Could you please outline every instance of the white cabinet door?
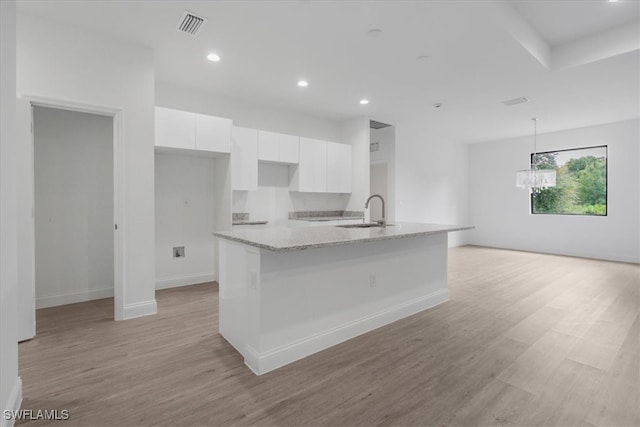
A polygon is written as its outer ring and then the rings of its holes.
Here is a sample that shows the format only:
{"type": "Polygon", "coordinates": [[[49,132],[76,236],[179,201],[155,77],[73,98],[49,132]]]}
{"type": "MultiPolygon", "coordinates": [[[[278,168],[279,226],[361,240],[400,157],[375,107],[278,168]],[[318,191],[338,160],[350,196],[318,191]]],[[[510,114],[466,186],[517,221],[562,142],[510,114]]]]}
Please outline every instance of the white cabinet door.
{"type": "Polygon", "coordinates": [[[161,147],[189,149],[195,149],[195,117],[194,113],[158,107],[155,107],[155,145],[161,147]]]}
{"type": "Polygon", "coordinates": [[[327,187],[326,191],[332,193],[351,193],[352,183],[352,149],[351,145],[329,142],[327,144],[327,168],[326,172],[327,178],[327,187]]]}
{"type": "Polygon", "coordinates": [[[293,176],[290,188],[294,191],[305,192],[326,192],[327,168],[326,158],[327,148],[327,142],[308,138],[300,138],[299,160],[299,164],[293,176]]]}
{"type": "Polygon", "coordinates": [[[297,136],[281,134],[279,140],[279,148],[280,156],[279,161],[284,163],[295,164],[299,164],[299,142],[300,138],[297,136]]]}
{"type": "Polygon", "coordinates": [[[231,163],[232,190],[257,190],[258,176],[258,161],[257,130],[245,128],[233,127],[232,132],[231,163]]]}
{"type": "Polygon", "coordinates": [[[203,150],[222,153],[230,153],[231,141],[231,132],[232,120],[200,114],[195,114],[195,148],[199,150],[203,150]]]}
{"type": "Polygon", "coordinates": [[[277,162],[280,160],[279,140],[280,135],[273,132],[259,130],[258,133],[258,160],[264,161],[277,162]]]}
{"type": "Polygon", "coordinates": [[[299,137],[295,136],[260,130],[258,133],[258,159],[261,161],[291,164],[297,164],[299,160],[299,137]]]}

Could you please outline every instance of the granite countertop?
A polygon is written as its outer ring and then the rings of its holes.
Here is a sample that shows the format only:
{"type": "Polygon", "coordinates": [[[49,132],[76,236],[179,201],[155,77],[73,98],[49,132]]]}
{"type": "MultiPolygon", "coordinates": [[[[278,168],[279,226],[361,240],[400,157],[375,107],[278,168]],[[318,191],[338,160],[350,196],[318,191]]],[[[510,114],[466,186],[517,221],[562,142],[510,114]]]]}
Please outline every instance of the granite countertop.
{"type": "Polygon", "coordinates": [[[312,221],[322,221],[345,220],[355,220],[364,219],[364,211],[355,211],[334,210],[330,211],[298,211],[289,213],[289,220],[312,221]]]}
{"type": "Polygon", "coordinates": [[[467,226],[417,223],[396,223],[383,229],[379,227],[363,228],[346,228],[334,226],[300,227],[274,227],[258,229],[239,229],[223,232],[214,232],[213,235],[217,237],[238,242],[252,246],[277,252],[282,252],[341,245],[426,235],[473,229],[475,227],[467,226]]]}
{"type": "Polygon", "coordinates": [[[316,216],[312,217],[305,217],[293,218],[289,220],[308,221],[323,221],[346,220],[363,220],[364,216],[359,217],[355,216],[316,216]]]}
{"type": "Polygon", "coordinates": [[[255,221],[249,220],[241,220],[235,221],[235,219],[232,223],[232,225],[259,225],[266,224],[269,222],[265,220],[259,220],[255,221]]]}

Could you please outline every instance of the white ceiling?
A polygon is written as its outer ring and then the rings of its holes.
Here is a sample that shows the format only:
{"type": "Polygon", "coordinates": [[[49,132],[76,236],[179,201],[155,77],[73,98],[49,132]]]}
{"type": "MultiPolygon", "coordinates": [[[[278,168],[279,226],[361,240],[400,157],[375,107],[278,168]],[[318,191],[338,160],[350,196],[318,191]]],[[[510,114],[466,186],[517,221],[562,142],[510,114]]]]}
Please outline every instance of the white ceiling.
{"type": "Polygon", "coordinates": [[[569,42],[620,26],[627,23],[638,20],[640,12],[640,2],[636,0],[623,0],[612,4],[606,0],[512,0],[511,3],[520,14],[530,23],[546,42],[553,46],[569,42]]]}
{"type": "Polygon", "coordinates": [[[637,7],[603,1],[519,1],[515,4],[521,23],[503,11],[511,6],[499,1],[203,1],[31,1],[18,1],[18,12],[40,15],[65,24],[84,27],[154,49],[156,61],[155,79],[268,106],[272,105],[338,121],[360,115],[393,124],[408,120],[422,120],[438,138],[468,142],[476,142],[530,134],[530,117],[541,116],[540,131],[544,132],[624,120],[639,116],[640,70],[638,48],[578,66],[550,70],[537,60],[514,35],[514,28],[525,31],[544,47],[551,48],[554,43],[572,41],[632,20],[638,23],[637,7]],[[193,37],[176,32],[177,22],[185,9],[209,18],[199,36],[193,37]],[[528,103],[506,108],[501,101],[522,96],[532,100],[528,103]],[[217,52],[223,59],[217,64],[204,59],[208,52],[217,52]],[[366,34],[372,28],[383,29],[382,35],[374,39],[366,34]],[[301,89],[295,85],[300,77],[309,81],[309,88],[301,89]],[[426,62],[416,62],[418,55],[430,55],[426,62]],[[361,107],[358,100],[367,97],[371,104],[361,107]],[[604,13],[607,8],[618,8],[616,13],[604,13]],[[439,110],[432,107],[437,101],[444,104],[439,110]],[[627,9],[622,19],[621,6],[627,9]]]}

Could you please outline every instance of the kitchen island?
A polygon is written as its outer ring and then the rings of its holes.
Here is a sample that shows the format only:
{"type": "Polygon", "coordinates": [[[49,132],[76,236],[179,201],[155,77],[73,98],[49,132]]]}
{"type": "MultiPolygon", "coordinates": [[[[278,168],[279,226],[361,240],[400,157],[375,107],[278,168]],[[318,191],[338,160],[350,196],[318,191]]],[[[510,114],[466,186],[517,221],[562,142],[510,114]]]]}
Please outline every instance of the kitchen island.
{"type": "Polygon", "coordinates": [[[246,229],[214,233],[219,242],[219,329],[222,336],[242,354],[248,367],[260,375],[364,333],[447,301],[447,233],[473,227],[427,224],[401,223],[385,227],[349,228],[328,226],[314,227],[278,227],[254,230],[246,229]]]}

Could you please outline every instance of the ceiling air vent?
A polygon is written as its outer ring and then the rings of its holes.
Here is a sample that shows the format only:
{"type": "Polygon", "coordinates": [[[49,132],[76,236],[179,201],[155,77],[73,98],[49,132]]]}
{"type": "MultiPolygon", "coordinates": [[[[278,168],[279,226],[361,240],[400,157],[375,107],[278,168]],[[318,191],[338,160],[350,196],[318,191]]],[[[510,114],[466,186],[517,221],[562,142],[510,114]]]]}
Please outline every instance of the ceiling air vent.
{"type": "Polygon", "coordinates": [[[388,124],[372,120],[370,120],[370,128],[373,129],[380,129],[391,126],[392,125],[388,124]]]}
{"type": "Polygon", "coordinates": [[[520,98],[516,98],[508,100],[501,102],[506,106],[511,106],[519,104],[528,102],[528,99],[525,97],[518,97],[520,98]]]}
{"type": "Polygon", "coordinates": [[[178,26],[178,30],[184,33],[194,36],[198,35],[207,20],[207,18],[196,15],[186,10],[185,10],[179,22],[178,26]]]}

